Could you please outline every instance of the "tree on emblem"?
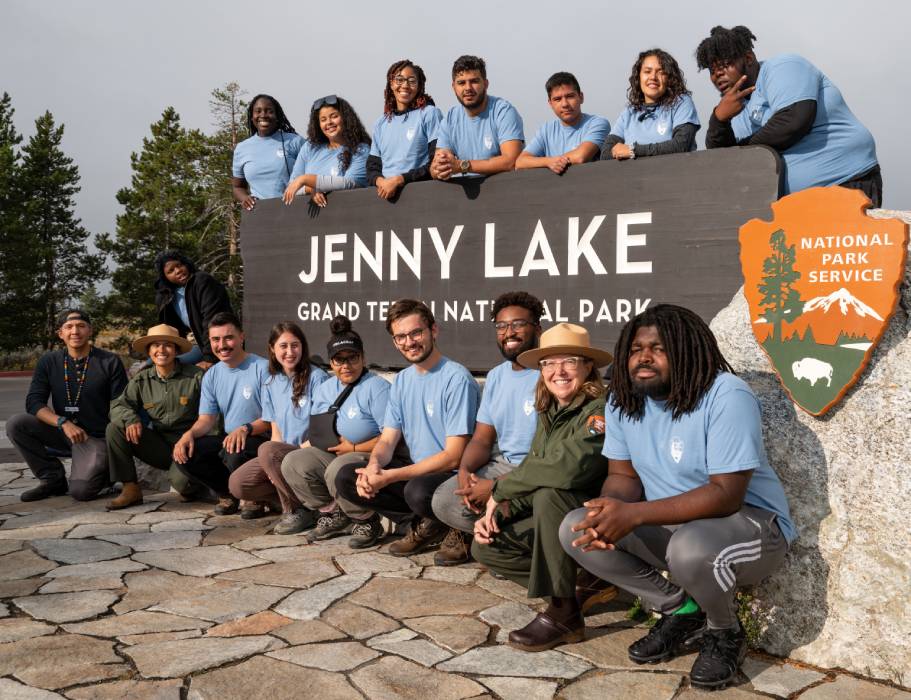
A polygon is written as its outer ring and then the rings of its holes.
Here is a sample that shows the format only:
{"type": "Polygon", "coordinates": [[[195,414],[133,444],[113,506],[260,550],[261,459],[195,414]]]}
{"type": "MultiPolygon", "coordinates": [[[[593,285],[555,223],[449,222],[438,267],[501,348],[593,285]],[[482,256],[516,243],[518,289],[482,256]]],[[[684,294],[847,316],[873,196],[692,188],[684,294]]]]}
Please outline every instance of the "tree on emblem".
{"type": "Polygon", "coordinates": [[[763,318],[774,325],[770,340],[784,341],[782,326],[783,321],[793,322],[802,312],[802,303],[798,292],[793,285],[800,277],[800,272],[794,269],[796,255],[795,250],[796,246],[788,246],[783,229],[777,229],[770,237],[771,254],[763,262],[763,277],[757,289],[763,296],[759,305],[763,308],[763,318]]]}

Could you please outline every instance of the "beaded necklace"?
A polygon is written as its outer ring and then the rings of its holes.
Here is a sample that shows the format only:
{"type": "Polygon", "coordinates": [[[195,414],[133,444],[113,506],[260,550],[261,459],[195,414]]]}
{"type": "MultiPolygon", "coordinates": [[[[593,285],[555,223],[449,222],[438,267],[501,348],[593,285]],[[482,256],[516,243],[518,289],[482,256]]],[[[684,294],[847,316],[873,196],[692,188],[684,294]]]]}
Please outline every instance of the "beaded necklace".
{"type": "MultiPolygon", "coordinates": [[[[74,412],[72,409],[78,410],[78,406],[82,390],[85,382],[90,356],[86,356],[84,364],[77,377],[77,389],[75,401],[71,397],[68,363],[70,359],[69,353],[65,352],[63,365],[64,373],[64,381],[66,393],[66,404],[68,412],[74,412]]],[[[75,358],[73,361],[73,368],[74,374],[79,371],[75,358]]]]}

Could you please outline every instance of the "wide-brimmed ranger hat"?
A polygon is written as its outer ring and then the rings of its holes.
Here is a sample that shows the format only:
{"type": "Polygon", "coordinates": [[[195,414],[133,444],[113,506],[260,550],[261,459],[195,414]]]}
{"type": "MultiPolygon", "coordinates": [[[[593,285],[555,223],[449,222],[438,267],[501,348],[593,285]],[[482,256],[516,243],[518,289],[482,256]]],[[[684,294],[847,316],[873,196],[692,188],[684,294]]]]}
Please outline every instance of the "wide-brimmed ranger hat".
{"type": "Polygon", "coordinates": [[[133,342],[132,347],[135,352],[143,354],[148,354],[148,347],[151,343],[165,341],[175,344],[181,354],[188,352],[192,347],[191,343],[180,335],[177,329],[167,324],[159,324],[149,329],[147,335],[141,337],[133,342]]]}
{"type": "Polygon", "coordinates": [[[537,369],[540,360],[551,355],[565,354],[582,356],[592,360],[596,367],[603,367],[614,361],[611,353],[592,346],[588,332],[583,326],[567,323],[560,323],[544,331],[540,336],[539,347],[522,353],[517,357],[517,362],[524,367],[531,369],[537,369]]]}

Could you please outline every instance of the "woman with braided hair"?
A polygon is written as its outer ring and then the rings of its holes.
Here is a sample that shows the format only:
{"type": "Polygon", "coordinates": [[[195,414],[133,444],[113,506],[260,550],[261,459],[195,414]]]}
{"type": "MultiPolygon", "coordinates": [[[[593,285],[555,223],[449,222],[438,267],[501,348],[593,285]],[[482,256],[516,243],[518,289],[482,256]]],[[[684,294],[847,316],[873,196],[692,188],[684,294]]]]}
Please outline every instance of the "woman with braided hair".
{"type": "Polygon", "coordinates": [[[384,94],[384,113],[375,123],[373,131],[373,142],[367,162],[367,183],[376,187],[378,196],[389,201],[406,183],[431,179],[428,167],[434,156],[437,128],[443,116],[431,97],[425,91],[426,77],[421,67],[405,59],[393,63],[387,72],[384,94]]]}

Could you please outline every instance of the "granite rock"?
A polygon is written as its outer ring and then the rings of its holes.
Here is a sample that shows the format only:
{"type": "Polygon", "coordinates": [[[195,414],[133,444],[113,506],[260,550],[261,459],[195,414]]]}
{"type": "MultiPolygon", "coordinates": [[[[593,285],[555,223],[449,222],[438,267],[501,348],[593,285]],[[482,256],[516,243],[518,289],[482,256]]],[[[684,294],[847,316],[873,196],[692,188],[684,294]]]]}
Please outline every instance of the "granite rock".
{"type": "Polygon", "coordinates": [[[332,672],[348,671],[378,657],[380,653],[357,642],[347,641],[336,642],[316,643],[291,647],[267,653],[267,656],[300,666],[304,666],[332,672]]]}
{"type": "Polygon", "coordinates": [[[211,586],[207,587],[196,596],[188,595],[162,601],[149,609],[173,614],[204,619],[214,622],[222,623],[245,617],[267,609],[289,594],[287,589],[269,586],[221,581],[217,581],[211,586]]]}
{"type": "Polygon", "coordinates": [[[88,622],[64,625],[63,627],[67,632],[98,637],[120,637],[125,635],[207,629],[212,624],[204,620],[158,612],[143,611],[130,611],[122,615],[110,616],[88,622]]]}
{"type": "Polygon", "coordinates": [[[603,673],[591,674],[564,687],[560,692],[560,698],[568,700],[600,700],[604,698],[622,698],[626,700],[672,700],[681,684],[682,676],[671,674],[644,673],[627,671],[607,674],[603,673]]]}
{"type": "Polygon", "coordinates": [[[408,629],[402,629],[370,639],[366,644],[373,649],[398,655],[427,667],[433,666],[440,662],[452,657],[452,653],[426,640],[417,638],[417,633],[408,629]]]}
{"type": "Polygon", "coordinates": [[[493,646],[473,649],[438,666],[439,670],[463,673],[524,677],[573,679],[592,668],[590,664],[580,659],[553,650],[531,653],[505,646],[493,646]]]}
{"type": "Polygon", "coordinates": [[[128,672],[129,668],[113,650],[113,642],[79,635],[64,634],[37,637],[0,645],[0,676],[10,675],[27,684],[47,689],[57,689],[80,683],[89,683],[118,677],[128,672]],[[54,663],[47,663],[52,658],[54,663]]]}
{"type": "Polygon", "coordinates": [[[221,665],[280,647],[285,644],[269,636],[251,636],[230,638],[204,637],[174,641],[167,641],[136,645],[125,648],[122,652],[132,659],[143,678],[178,678],[192,673],[221,665]]]}
{"type": "Polygon", "coordinates": [[[555,696],[557,682],[525,678],[505,677],[480,677],[480,681],[504,700],[549,700],[555,696]]]}
{"type": "Polygon", "coordinates": [[[207,636],[226,637],[259,635],[271,633],[294,622],[291,620],[271,611],[266,610],[246,617],[221,624],[211,628],[206,632],[207,636]]]}
{"type": "MultiPolygon", "coordinates": [[[[262,560],[227,546],[214,546],[212,547],[195,547],[191,549],[178,549],[142,552],[134,555],[134,559],[154,567],[192,576],[201,577],[262,564],[262,560]]],[[[197,537],[199,533],[188,533],[197,537]]]]}
{"type": "Polygon", "coordinates": [[[327,609],[321,617],[328,623],[356,639],[363,639],[398,629],[400,625],[397,621],[368,608],[342,601],[327,609]]]}
{"type": "Polygon", "coordinates": [[[911,692],[843,675],[839,675],[833,682],[820,684],[806,691],[800,695],[801,700],[911,700],[911,692]]]}
{"type": "Polygon", "coordinates": [[[253,583],[290,588],[305,588],[338,576],[339,572],[330,560],[314,560],[312,561],[292,561],[272,563],[261,562],[261,565],[250,568],[233,571],[218,575],[216,579],[253,583]]]}
{"type": "Polygon", "coordinates": [[[388,579],[378,578],[373,580],[348,599],[352,602],[377,610],[395,618],[420,617],[431,611],[437,614],[463,615],[473,613],[496,604],[501,601],[494,596],[471,586],[462,586],[441,582],[426,580],[388,579]]]}
{"type": "MultiPolygon", "coordinates": [[[[627,651],[630,644],[645,636],[649,630],[642,628],[630,628],[617,627],[586,630],[586,640],[579,643],[560,646],[560,652],[581,658],[600,668],[616,670],[628,670],[642,668],[630,660],[627,651]]],[[[648,669],[688,673],[696,657],[696,651],[676,657],[666,662],[650,665],[648,669]]]]}
{"type": "Polygon", "coordinates": [[[375,663],[357,670],[350,675],[351,681],[369,698],[383,698],[383,700],[426,700],[431,697],[435,700],[457,700],[474,697],[484,693],[484,688],[473,680],[433,669],[428,669],[409,661],[395,657],[384,657],[375,663]]]}
{"type": "Polygon", "coordinates": [[[180,700],[183,681],[175,678],[175,680],[151,681],[143,681],[129,680],[112,682],[74,689],[67,692],[67,697],[76,700],[180,700]]]}
{"type": "Polygon", "coordinates": [[[76,621],[96,616],[106,612],[119,598],[119,594],[108,591],[88,591],[84,592],[65,593],[38,595],[13,599],[15,605],[34,618],[60,623],[76,621]]]}
{"type": "Polygon", "coordinates": [[[753,657],[747,657],[741,668],[742,673],[749,678],[752,686],[756,690],[771,695],[783,697],[789,697],[800,690],[824,678],[823,674],[813,670],[802,668],[789,664],[775,664],[753,657]]]}
{"type": "Polygon", "coordinates": [[[496,640],[501,643],[506,643],[509,632],[523,627],[529,623],[536,617],[537,613],[526,605],[515,602],[508,602],[483,610],[478,616],[488,624],[498,628],[496,640]]]}
{"type": "Polygon", "coordinates": [[[49,625],[42,622],[31,620],[27,618],[22,617],[0,620],[0,643],[6,643],[41,636],[52,634],[56,631],[57,627],[53,625],[49,625]]]}
{"type": "Polygon", "coordinates": [[[486,642],[489,636],[490,629],[487,625],[472,617],[462,616],[436,615],[403,620],[404,624],[410,628],[430,638],[437,644],[456,653],[461,653],[486,642]]]}
{"type": "Polygon", "coordinates": [[[0,681],[0,697],[4,700],[46,700],[63,699],[64,696],[51,691],[35,688],[22,684],[10,679],[2,678],[0,681]]]}
{"type": "Polygon", "coordinates": [[[51,570],[57,566],[54,562],[44,558],[29,550],[18,550],[0,557],[0,581],[8,581],[26,579],[51,570]]]}
{"type": "Polygon", "coordinates": [[[296,621],[278,628],[271,632],[272,635],[279,637],[292,645],[298,645],[342,639],[347,635],[319,620],[296,621]]]}
{"type": "Polygon", "coordinates": [[[81,564],[114,559],[129,556],[131,552],[129,547],[91,539],[39,539],[31,542],[32,548],[46,558],[65,564],[81,564]]]}
{"type": "Polygon", "coordinates": [[[175,530],[177,531],[102,535],[98,537],[104,540],[127,546],[138,552],[143,552],[184,549],[197,547],[201,539],[201,533],[196,530],[175,530]]]}
{"type": "Polygon", "coordinates": [[[275,611],[287,617],[299,620],[313,619],[319,617],[324,610],[337,600],[360,588],[369,579],[367,574],[361,575],[344,575],[317,585],[311,588],[295,592],[288,596],[280,605],[276,606],[275,611]]]}

